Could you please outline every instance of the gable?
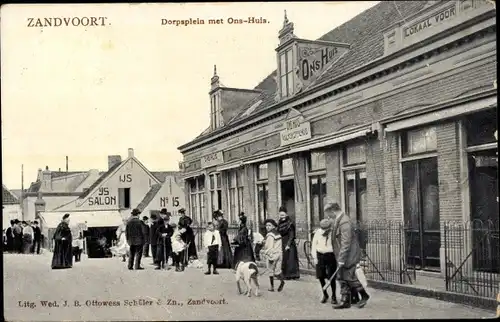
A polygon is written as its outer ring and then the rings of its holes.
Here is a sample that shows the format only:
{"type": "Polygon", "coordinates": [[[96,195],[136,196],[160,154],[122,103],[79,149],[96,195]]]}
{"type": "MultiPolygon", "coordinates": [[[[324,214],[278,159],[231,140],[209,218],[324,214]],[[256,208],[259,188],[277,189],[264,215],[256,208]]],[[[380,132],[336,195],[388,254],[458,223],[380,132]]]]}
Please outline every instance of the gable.
{"type": "Polygon", "coordinates": [[[116,165],[103,175],[79,198],[78,207],[84,206],[88,206],[93,208],[103,206],[107,209],[113,209],[119,207],[119,188],[129,188],[131,192],[131,201],[134,205],[138,204],[143,197],[150,189],[152,185],[160,183],[158,179],[139,162],[135,157],[131,157],[116,165]]]}
{"type": "Polygon", "coordinates": [[[173,216],[177,214],[179,209],[186,207],[185,203],[184,186],[183,181],[173,176],[169,176],[161,186],[151,188],[150,195],[146,196],[140,206],[145,216],[149,214],[151,210],[160,210],[165,207],[173,216]]]}

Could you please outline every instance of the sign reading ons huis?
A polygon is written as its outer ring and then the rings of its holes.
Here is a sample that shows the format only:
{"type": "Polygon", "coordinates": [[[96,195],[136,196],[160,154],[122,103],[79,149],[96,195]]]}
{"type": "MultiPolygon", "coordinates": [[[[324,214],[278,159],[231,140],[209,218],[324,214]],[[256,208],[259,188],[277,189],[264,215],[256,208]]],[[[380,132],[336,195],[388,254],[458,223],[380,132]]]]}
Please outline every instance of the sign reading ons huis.
{"type": "Polygon", "coordinates": [[[224,151],[219,151],[203,156],[201,159],[201,168],[206,168],[218,165],[224,163],[223,152],[224,151]]]}
{"type": "Polygon", "coordinates": [[[297,117],[290,120],[285,121],[285,129],[280,132],[281,147],[298,142],[312,138],[311,137],[311,133],[310,122],[304,121],[302,117],[297,117]]]}

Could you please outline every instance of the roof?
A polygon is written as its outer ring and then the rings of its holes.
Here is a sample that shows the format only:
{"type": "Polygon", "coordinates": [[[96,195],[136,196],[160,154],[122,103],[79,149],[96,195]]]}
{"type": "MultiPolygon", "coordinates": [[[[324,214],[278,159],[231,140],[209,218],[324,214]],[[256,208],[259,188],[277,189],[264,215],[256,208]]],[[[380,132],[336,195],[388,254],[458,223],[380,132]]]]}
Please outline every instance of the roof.
{"type": "Polygon", "coordinates": [[[19,201],[17,197],[11,192],[8,189],[5,185],[2,185],[3,194],[2,195],[2,204],[6,205],[11,204],[19,204],[19,201]]]}
{"type": "MultiPolygon", "coordinates": [[[[330,67],[314,82],[308,86],[308,90],[339,77],[379,58],[384,55],[384,30],[414,14],[421,10],[428,5],[428,1],[381,1],[380,3],[364,11],[352,19],[330,31],[318,39],[319,40],[350,44],[350,50],[330,67]]],[[[261,81],[255,88],[266,92],[261,95],[267,98],[255,110],[250,113],[245,114],[245,107],[241,108],[241,112],[229,122],[225,126],[243,119],[250,118],[255,114],[261,111],[269,109],[275,104],[274,97],[278,89],[276,82],[277,70],[275,70],[261,81]]],[[[196,139],[211,135],[209,134],[198,136],[196,139]]]]}
{"type": "Polygon", "coordinates": [[[79,198],[80,199],[84,199],[97,187],[107,178],[119,167],[123,164],[126,160],[123,161],[114,165],[107,171],[103,174],[84,192],[83,193],[79,198]]]}
{"type": "Polygon", "coordinates": [[[73,171],[69,172],[63,171],[51,171],[51,178],[53,179],[61,177],[76,175],[80,174],[84,174],[88,172],[89,171],[73,171]]]}
{"type": "Polygon", "coordinates": [[[40,190],[41,186],[41,181],[36,181],[38,182],[32,182],[30,186],[27,191],[28,192],[38,192],[40,190]]]}
{"type": "Polygon", "coordinates": [[[170,176],[179,176],[181,173],[178,171],[151,171],[151,174],[162,183],[165,182],[167,177],[170,176]]]}
{"type": "Polygon", "coordinates": [[[163,186],[160,184],[154,184],[150,189],[143,199],[139,204],[137,207],[141,212],[145,209],[154,198],[161,188],[163,186]]]}
{"type": "MultiPolygon", "coordinates": [[[[116,211],[71,211],[70,216],[70,225],[73,226],[80,224],[86,223],[87,227],[111,227],[120,226],[123,222],[122,216],[119,211],[115,210],[116,211]]],[[[56,228],[61,221],[63,216],[66,212],[63,212],[41,212],[40,215],[44,223],[44,227],[49,228],[56,228]]]]}

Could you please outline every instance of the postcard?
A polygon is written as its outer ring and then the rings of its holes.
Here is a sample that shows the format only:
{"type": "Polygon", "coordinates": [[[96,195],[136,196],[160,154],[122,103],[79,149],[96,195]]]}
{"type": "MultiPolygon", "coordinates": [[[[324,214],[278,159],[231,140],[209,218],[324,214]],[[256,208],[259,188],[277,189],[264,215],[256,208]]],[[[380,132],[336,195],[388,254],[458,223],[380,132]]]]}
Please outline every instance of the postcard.
{"type": "Polygon", "coordinates": [[[1,85],[4,320],[9,321],[148,321],[483,318],[494,317],[500,300],[498,186],[496,9],[494,1],[478,0],[454,1],[381,1],[63,4],[8,4],[1,6],[1,85]]]}

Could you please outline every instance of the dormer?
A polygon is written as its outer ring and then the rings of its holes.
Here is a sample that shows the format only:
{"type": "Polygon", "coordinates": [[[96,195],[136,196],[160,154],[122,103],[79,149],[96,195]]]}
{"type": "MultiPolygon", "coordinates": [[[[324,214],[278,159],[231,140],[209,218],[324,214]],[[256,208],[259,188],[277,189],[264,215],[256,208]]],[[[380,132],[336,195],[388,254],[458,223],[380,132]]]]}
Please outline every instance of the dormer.
{"type": "Polygon", "coordinates": [[[210,120],[210,127],[211,131],[212,131],[224,125],[224,121],[222,116],[221,101],[221,86],[217,72],[216,65],[214,65],[214,73],[211,79],[210,102],[211,107],[210,120]]]}
{"type": "Polygon", "coordinates": [[[210,131],[213,131],[225,125],[230,123],[232,119],[240,113],[242,108],[246,106],[247,103],[257,98],[262,92],[259,90],[234,88],[226,87],[221,83],[218,75],[216,66],[214,64],[214,73],[211,79],[211,89],[209,93],[210,97],[210,131]]]}
{"type": "Polygon", "coordinates": [[[294,24],[288,20],[285,9],[284,21],[282,29],[279,32],[279,45],[277,49],[277,59],[278,67],[277,71],[278,97],[279,101],[285,99],[294,95],[295,91],[295,77],[297,66],[295,57],[296,55],[294,48],[294,40],[296,37],[294,34],[294,24]]]}
{"type": "Polygon", "coordinates": [[[277,54],[277,72],[276,81],[278,89],[275,99],[278,101],[286,99],[295,95],[313,85],[316,80],[343,56],[349,51],[350,44],[318,40],[313,41],[299,38],[294,35],[294,24],[289,21],[285,10],[283,27],[279,32],[279,45],[276,50],[277,54]]]}

